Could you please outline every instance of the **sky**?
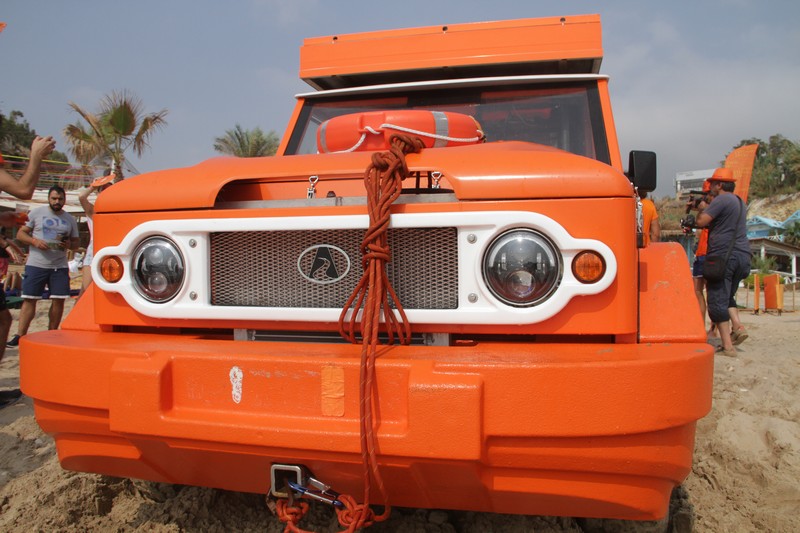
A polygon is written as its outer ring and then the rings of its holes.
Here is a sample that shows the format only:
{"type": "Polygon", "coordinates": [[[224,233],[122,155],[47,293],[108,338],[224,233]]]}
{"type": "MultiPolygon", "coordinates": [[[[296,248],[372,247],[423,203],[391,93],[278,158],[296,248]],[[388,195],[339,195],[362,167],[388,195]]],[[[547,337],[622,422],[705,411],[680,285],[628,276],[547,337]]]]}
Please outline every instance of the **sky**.
{"type": "Polygon", "coordinates": [[[299,50],[304,38],[376,30],[523,18],[599,13],[602,21],[604,57],[600,72],[609,76],[613,110],[624,162],[632,149],[657,152],[659,181],[655,197],[673,195],[675,173],[717,167],[740,140],[781,134],[797,143],[800,139],[800,4],[797,0],[606,1],[532,0],[407,0],[402,2],[339,0],[140,0],[123,2],[103,0],[1,0],[0,20],[8,25],[0,35],[0,111],[20,110],[37,133],[56,137],[58,150],[67,153],[60,131],[79,118],[67,103],[72,102],[95,112],[104,94],[127,88],[142,100],[146,113],[167,109],[167,126],[152,137],[150,149],[140,158],[130,154],[131,163],[141,172],[192,165],[214,156],[213,140],[238,124],[283,135],[298,93],[312,90],[298,78],[299,50]]]}

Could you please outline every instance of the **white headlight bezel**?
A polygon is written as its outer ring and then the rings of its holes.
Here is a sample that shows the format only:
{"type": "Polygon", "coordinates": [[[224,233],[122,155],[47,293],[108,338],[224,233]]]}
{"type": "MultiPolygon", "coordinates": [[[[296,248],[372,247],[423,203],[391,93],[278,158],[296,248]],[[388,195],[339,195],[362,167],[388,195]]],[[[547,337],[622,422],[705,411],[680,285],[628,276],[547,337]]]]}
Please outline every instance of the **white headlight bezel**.
{"type": "MultiPolygon", "coordinates": [[[[406,309],[407,318],[415,324],[475,324],[518,325],[536,323],[553,317],[575,297],[594,295],[606,290],[616,278],[617,262],[614,252],[601,240],[572,237],[561,224],[548,216],[527,211],[466,211],[462,212],[429,212],[392,214],[392,228],[456,227],[458,232],[458,264],[459,290],[457,310],[406,309]],[[563,265],[560,284],[551,296],[540,304],[530,307],[512,307],[498,300],[488,289],[482,275],[485,248],[497,236],[507,231],[525,227],[548,237],[561,255],[563,265]],[[579,282],[568,267],[578,253],[585,250],[596,251],[605,261],[608,270],[594,283],[588,284],[579,282]]],[[[328,216],[166,219],[151,220],[133,227],[117,245],[104,246],[96,251],[91,267],[94,281],[99,290],[120,295],[137,313],[154,318],[183,319],[261,321],[336,322],[341,312],[340,308],[272,308],[252,306],[215,306],[210,303],[210,233],[221,231],[266,231],[315,230],[320,228],[365,229],[370,225],[368,215],[336,215],[328,216]],[[143,298],[133,285],[132,275],[128,267],[119,281],[112,283],[103,279],[99,267],[107,256],[117,256],[125,265],[130,265],[133,252],[140,242],[151,236],[160,236],[173,240],[184,258],[185,280],[182,288],[174,298],[164,303],[153,303],[143,298]]]]}

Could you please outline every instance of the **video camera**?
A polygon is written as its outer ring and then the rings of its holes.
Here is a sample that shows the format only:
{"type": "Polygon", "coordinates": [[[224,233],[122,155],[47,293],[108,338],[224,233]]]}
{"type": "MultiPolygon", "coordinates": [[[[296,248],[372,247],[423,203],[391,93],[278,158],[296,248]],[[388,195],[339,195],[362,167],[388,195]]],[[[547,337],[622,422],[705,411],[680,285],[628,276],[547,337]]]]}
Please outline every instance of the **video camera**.
{"type": "Polygon", "coordinates": [[[689,197],[686,206],[685,214],[689,214],[692,209],[698,209],[701,202],[709,202],[708,196],[709,194],[708,192],[693,190],[688,191],[689,197]]]}
{"type": "Polygon", "coordinates": [[[696,226],[696,217],[692,214],[688,214],[685,218],[680,219],[680,225],[682,229],[683,233],[687,234],[691,232],[696,226]]]}

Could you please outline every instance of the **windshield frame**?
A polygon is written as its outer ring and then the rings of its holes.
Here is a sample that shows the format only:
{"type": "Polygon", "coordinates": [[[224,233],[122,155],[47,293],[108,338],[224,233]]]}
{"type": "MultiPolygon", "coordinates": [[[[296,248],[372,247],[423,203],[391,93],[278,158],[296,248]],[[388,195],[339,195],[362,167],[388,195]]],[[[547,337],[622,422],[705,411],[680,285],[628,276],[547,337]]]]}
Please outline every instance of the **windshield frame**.
{"type": "Polygon", "coordinates": [[[342,89],[336,89],[297,94],[296,98],[303,102],[287,144],[285,154],[290,155],[298,153],[313,111],[316,105],[323,102],[333,104],[345,104],[353,100],[365,100],[378,97],[383,98],[404,97],[409,99],[409,109],[420,109],[412,103],[415,99],[439,93],[443,91],[452,90],[455,95],[478,91],[482,92],[541,89],[542,84],[554,89],[579,88],[585,90],[594,153],[592,158],[611,165],[609,142],[609,133],[606,129],[598,86],[599,80],[608,80],[608,76],[592,74],[574,74],[572,75],[552,75],[510,76],[430,81],[388,84],[342,89]]]}

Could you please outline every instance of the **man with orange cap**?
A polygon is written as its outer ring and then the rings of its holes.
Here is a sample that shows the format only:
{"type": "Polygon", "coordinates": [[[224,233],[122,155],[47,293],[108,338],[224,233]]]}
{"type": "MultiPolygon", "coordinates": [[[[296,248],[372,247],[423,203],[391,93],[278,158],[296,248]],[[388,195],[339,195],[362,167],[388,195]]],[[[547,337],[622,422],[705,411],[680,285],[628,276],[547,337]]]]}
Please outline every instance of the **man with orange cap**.
{"type": "Polygon", "coordinates": [[[727,258],[724,275],[721,279],[707,279],[707,298],[708,312],[711,319],[717,326],[722,344],[717,352],[729,356],[736,356],[737,352],[734,346],[746,339],[747,335],[739,319],[735,296],[740,282],[749,275],[751,254],[746,232],[746,205],[734,194],[735,182],[732,170],[727,168],[717,168],[710,179],[710,192],[714,200],[699,213],[696,219],[696,226],[702,228],[709,227],[709,232],[706,262],[713,256],[722,259],[727,258]]]}

